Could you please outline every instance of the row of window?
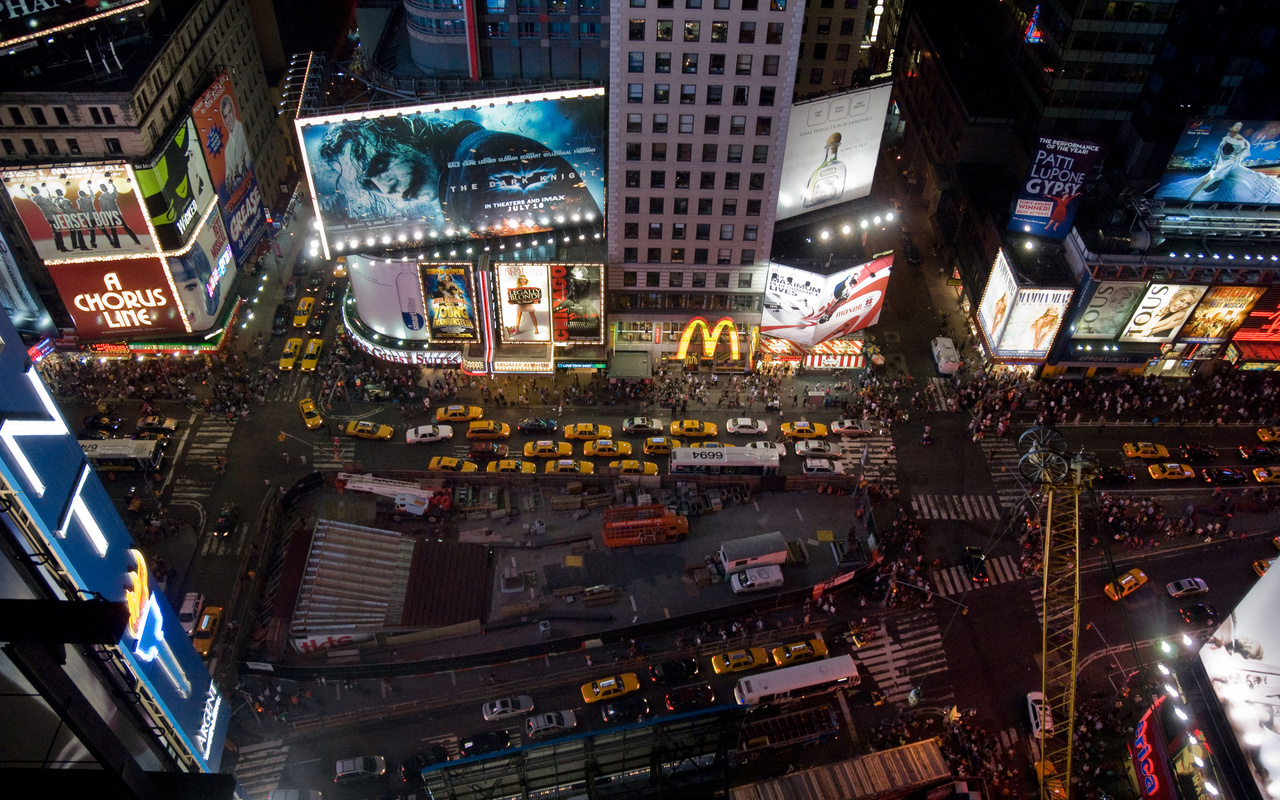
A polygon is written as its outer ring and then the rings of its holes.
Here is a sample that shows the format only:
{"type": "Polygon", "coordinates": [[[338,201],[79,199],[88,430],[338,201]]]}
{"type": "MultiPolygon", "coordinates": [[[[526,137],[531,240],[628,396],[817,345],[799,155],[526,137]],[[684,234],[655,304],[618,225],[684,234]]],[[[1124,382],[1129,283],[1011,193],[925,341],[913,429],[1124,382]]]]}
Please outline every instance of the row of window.
{"type": "MultiPolygon", "coordinates": [[[[63,152],[58,140],[47,138],[42,140],[44,147],[43,154],[35,139],[23,138],[21,142],[24,156],[37,156],[41,155],[60,156],[63,152]]],[[[119,139],[112,137],[104,137],[103,142],[107,154],[116,155],[122,154],[123,150],[119,139]]],[[[74,138],[65,138],[66,154],[76,156],[81,155],[82,151],[78,140],[74,138]]],[[[13,139],[2,138],[0,144],[6,156],[13,156],[18,155],[18,149],[13,139]]]]}
{"type": "MultiPolygon", "coordinates": [[[[849,43],[838,43],[835,48],[835,61],[846,61],[850,60],[852,51],[849,43]]],[[[814,44],[812,56],[812,60],[827,60],[829,53],[829,49],[828,44],[824,42],[814,44]]],[[[802,43],[797,58],[802,61],[805,58],[804,53],[804,43],[802,43]]]]}
{"type": "MultiPolygon", "coordinates": [[[[667,74],[672,72],[672,52],[659,52],[654,54],[653,72],[661,74],[667,74]]],[[[679,70],[684,74],[699,74],[699,53],[683,53],[679,70]]],[[[628,55],[628,73],[645,73],[646,54],[641,51],[630,51],[628,55]]],[[[726,54],[709,54],[707,73],[713,75],[725,75],[726,54]]],[[[737,54],[734,75],[752,75],[753,61],[753,54],[737,54]]],[[[780,68],[780,55],[767,55],[762,58],[762,76],[777,76],[780,68]]]]}
{"type": "MultiPolygon", "coordinates": [[[[712,21],[709,25],[710,43],[729,43],[729,21],[712,21]]],[[[633,41],[646,41],[648,20],[641,18],[631,18],[628,23],[628,40],[633,41]]],[[[654,20],[655,41],[674,41],[675,20],[654,20]]],[[[683,42],[701,42],[703,22],[695,20],[686,20],[682,22],[683,42]]],[[[752,43],[756,42],[757,23],[753,21],[740,21],[737,43],[752,43]]],[[[784,23],[766,23],[764,43],[769,44],[783,44],[784,23]]]]}
{"type": "MultiPolygon", "coordinates": [[[[727,191],[736,191],[740,189],[740,172],[729,172],[724,175],[723,189],[727,191]]],[[[748,189],[754,191],[763,191],[765,182],[765,173],[749,172],[748,189]]],[[[690,189],[691,172],[685,171],[676,171],[674,185],[676,189],[690,189]]],[[[699,189],[714,190],[716,173],[704,171],[700,173],[699,189]]],[[[640,170],[626,170],[625,175],[625,184],[627,188],[640,188],[640,170]]],[[[650,188],[665,189],[666,185],[665,171],[651,171],[650,188]]],[[[627,197],[624,202],[628,213],[639,213],[639,197],[627,197]]],[[[688,198],[674,198],[676,214],[688,213],[688,198]]],[[[703,203],[708,202],[710,198],[699,199],[699,213],[702,214],[703,203]]],[[[748,216],[753,203],[758,206],[759,200],[748,200],[748,216]]],[[[662,198],[651,198],[651,213],[654,200],[661,201],[662,198]]]]}
{"type": "MultiPolygon", "coordinates": [[[[651,221],[648,225],[648,240],[660,240],[664,238],[664,223],[651,221]]],[[[719,225],[719,240],[724,241],[734,241],[736,225],[727,223],[719,225]]],[[[709,241],[711,237],[711,225],[707,223],[697,223],[695,227],[695,239],[709,241]]],[[[624,239],[639,239],[639,223],[627,221],[624,225],[624,239]]],[[[752,224],[743,226],[743,241],[757,241],[759,225],[752,224]]],[[[672,240],[685,240],[687,232],[687,225],[683,223],[672,223],[672,240]]]]}
{"type": "MultiPolygon", "coordinates": [[[[541,22],[519,22],[516,27],[518,39],[541,39],[541,22]]],[[[548,38],[553,39],[567,39],[571,38],[572,23],[566,22],[547,22],[548,38]]],[[[599,40],[602,35],[602,24],[597,22],[580,22],[578,28],[580,39],[599,40]]],[[[484,24],[490,39],[505,39],[511,36],[510,25],[506,22],[489,22],[484,24]]]]}
{"type": "MultiPolygon", "coordinates": [[[[757,293],[723,294],[691,292],[650,292],[646,293],[615,291],[609,293],[609,310],[613,312],[623,312],[631,310],[674,310],[760,312],[763,298],[757,293]]],[[[618,342],[652,342],[652,329],[644,337],[638,333],[625,333],[619,330],[618,342]]]]}
{"type": "MultiPolygon", "coordinates": [[[[719,145],[714,143],[703,143],[701,150],[701,163],[714,163],[718,162],[719,145]]],[[[726,163],[742,163],[743,159],[744,146],[740,144],[728,144],[726,150],[726,163]]],[[[692,143],[676,143],[676,162],[692,162],[692,143]]],[[[762,164],[768,163],[769,145],[753,145],[753,149],[751,163],[762,164]]],[[[652,161],[665,161],[667,156],[667,143],[652,143],[650,155],[652,161]]],[[[626,161],[641,161],[642,147],[640,143],[626,143],[626,161]]],[[[651,188],[665,188],[665,173],[658,171],[651,174],[651,188]]],[[[682,187],[679,181],[680,173],[677,173],[677,188],[689,188],[687,180],[682,187]]],[[[757,134],[762,129],[758,125],[757,134]]],[[[768,126],[764,130],[767,135],[768,126]]],[[[689,173],[684,173],[686,179],[689,173]]]]}
{"type": "MultiPolygon", "coordinates": [[[[787,0],[769,0],[769,11],[786,11],[787,0]]],[[[758,2],[754,0],[742,0],[741,11],[753,11],[758,10],[758,2]]],[[[700,9],[704,6],[702,0],[684,0],[684,8],[689,9],[700,9]]],[[[673,0],[655,0],[655,7],[661,9],[670,9],[674,7],[673,0]]],[[[729,0],[713,0],[714,8],[718,10],[730,10],[729,0]]],[[[628,0],[631,8],[646,8],[646,0],[628,0]]]]}
{"type": "MultiPolygon", "coordinates": [[[[652,103],[657,104],[666,104],[670,103],[671,85],[666,83],[653,84],[652,103]]],[[[758,88],[758,105],[762,107],[774,107],[777,87],[763,86],[758,88]]],[[[751,86],[732,86],[732,106],[748,106],[751,86]]],[[[706,86],[705,105],[722,105],[724,87],[720,85],[706,86]]],[[[644,84],[630,82],[627,86],[627,102],[633,104],[644,102],[644,84]]],[[[697,88],[696,84],[683,84],[680,89],[680,104],[696,104],[697,100],[696,96],[697,88]]]]}
{"type": "MultiPolygon", "coordinates": [[[[651,247],[647,249],[646,263],[668,263],[681,264],[686,263],[687,248],[679,247],[670,249],[668,261],[663,261],[663,248],[651,247]]],[[[730,248],[722,248],[717,251],[716,265],[733,265],[734,250],[730,248]]],[[[709,250],[705,248],[697,248],[692,251],[692,264],[709,264],[709,250]]],[[[738,265],[754,265],[756,251],[752,249],[742,249],[739,254],[738,265]]],[[[639,263],[639,249],[634,247],[625,247],[623,251],[623,263],[639,263]]],[[[751,288],[751,273],[740,273],[739,288],[751,288]]],[[[624,272],[624,286],[635,286],[635,272],[624,272]]],[[[725,282],[722,287],[728,287],[728,273],[717,273],[717,287],[721,287],[720,278],[723,274],[725,282]]],[[[694,288],[706,285],[697,283],[697,276],[701,273],[693,273],[695,277],[694,288]]],[[[650,278],[661,273],[649,272],[650,278]]],[[[650,283],[651,287],[658,283],[650,283]]]]}
{"type": "MultiPolygon", "coordinates": [[[[856,35],[855,28],[857,19],[854,17],[840,19],[839,36],[851,36],[856,35]]],[[[822,36],[830,35],[833,21],[831,17],[818,17],[815,22],[816,26],[816,34],[822,36]]],[[[807,35],[809,18],[806,16],[802,25],[802,33],[807,35]]],[[[874,18],[869,17],[868,21],[874,18]]]]}
{"type": "MultiPolygon", "coordinates": [[[[10,123],[15,126],[26,126],[31,123],[37,126],[48,126],[50,123],[44,109],[40,107],[30,107],[26,109],[29,113],[32,121],[28,123],[22,107],[13,106],[7,108],[7,115],[10,123]]],[[[93,124],[99,126],[116,124],[114,112],[111,107],[88,106],[88,111],[93,124]]],[[[71,123],[65,107],[53,107],[54,124],[68,127],[71,123]]]]}
{"type": "MultiPolygon", "coordinates": [[[[649,197],[649,215],[664,215],[666,197],[649,197]]],[[[713,214],[714,198],[699,198],[697,208],[697,216],[708,216],[713,214]]],[[[631,215],[640,213],[640,197],[624,197],[624,213],[631,215]]],[[[722,202],[721,216],[736,216],[738,200],[734,198],[724,198],[722,202]]],[[[689,210],[689,198],[673,198],[673,215],[687,215],[689,210]]],[[[745,216],[760,216],[762,203],[761,199],[748,199],[745,205],[745,216]]],[[[681,222],[678,229],[673,231],[673,239],[684,239],[684,226],[681,222]]],[[[714,180],[704,182],[713,184],[714,180]]],[[[734,189],[738,188],[735,181],[734,189]]]]}
{"type": "MultiPolygon", "coordinates": [[[[809,74],[809,85],[819,85],[824,83],[825,71],[822,67],[815,67],[810,69],[809,74]]],[[[848,78],[848,71],[845,69],[833,69],[831,73],[831,85],[844,86],[848,78]]]]}
{"type": "MultiPolygon", "coordinates": [[[[747,128],[747,116],[730,116],[728,131],[729,136],[745,136],[747,128]]],[[[721,131],[720,115],[705,115],[703,129],[704,135],[719,135],[721,131]]],[[[754,128],[756,136],[769,136],[771,132],[773,118],[769,116],[757,116],[754,128]]],[[[627,133],[643,133],[643,115],[636,113],[627,114],[627,133]]],[[[678,115],[678,134],[694,134],[694,122],[693,115],[678,115]]],[[[653,133],[669,133],[667,114],[654,114],[651,128],[653,133]]],[[[655,143],[652,159],[656,161],[666,160],[666,143],[655,143]],[[659,157],[657,146],[662,145],[659,157]]],[[[688,161],[692,157],[681,158],[682,148],[687,148],[690,156],[692,143],[677,144],[677,160],[688,161]]],[[[628,160],[640,160],[639,150],[632,158],[632,147],[639,148],[639,143],[628,143],[628,160]]]]}

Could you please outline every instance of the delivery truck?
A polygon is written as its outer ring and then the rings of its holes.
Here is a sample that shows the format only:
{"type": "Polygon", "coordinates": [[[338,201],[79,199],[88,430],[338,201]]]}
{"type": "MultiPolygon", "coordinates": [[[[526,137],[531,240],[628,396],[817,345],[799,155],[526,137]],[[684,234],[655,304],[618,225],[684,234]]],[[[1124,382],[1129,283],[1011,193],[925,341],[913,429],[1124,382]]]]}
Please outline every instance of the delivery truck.
{"type": "Polygon", "coordinates": [[[615,507],[606,509],[603,513],[602,534],[607,547],[622,547],[683,541],[688,536],[688,521],[686,517],[675,514],[660,504],[632,507],[615,507]]]}

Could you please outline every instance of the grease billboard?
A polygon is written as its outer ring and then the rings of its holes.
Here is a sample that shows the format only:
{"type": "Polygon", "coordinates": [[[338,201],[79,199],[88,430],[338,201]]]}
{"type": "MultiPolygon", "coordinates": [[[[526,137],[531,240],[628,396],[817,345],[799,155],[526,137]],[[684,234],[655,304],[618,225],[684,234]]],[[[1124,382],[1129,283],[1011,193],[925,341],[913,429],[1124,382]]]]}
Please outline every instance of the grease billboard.
{"type": "Polygon", "coordinates": [[[1100,153],[1100,147],[1090,142],[1041,136],[1028,173],[1021,186],[1008,227],[1009,230],[1060,240],[1065,238],[1070,231],[1075,212],[1079,203],[1085,181],[1092,171],[1100,153]]]}
{"type": "Polygon", "coordinates": [[[198,144],[195,127],[189,119],[184,119],[155,159],[149,163],[135,165],[134,173],[161,250],[179,250],[183,248],[195,226],[214,199],[214,190],[198,144]]]}
{"type": "Polygon", "coordinates": [[[1193,119],[1188,122],[1177,144],[1155,193],[1157,199],[1211,203],[1280,204],[1280,121],[1245,121],[1228,119],[1193,119]]]}
{"type": "Polygon", "coordinates": [[[602,290],[602,265],[553,264],[550,265],[553,337],[556,344],[583,343],[603,343],[602,290]]]}
{"type": "Polygon", "coordinates": [[[168,274],[161,259],[153,256],[112,261],[90,261],[50,265],[49,271],[68,310],[72,316],[79,336],[88,339],[109,337],[119,339],[158,334],[180,334],[188,332],[175,302],[168,274]]]}
{"type": "Polygon", "coordinates": [[[373,331],[396,340],[427,341],[429,337],[421,284],[416,263],[397,261],[377,261],[361,256],[349,256],[347,261],[350,284],[360,320],[373,331]]]}
{"type": "Polygon", "coordinates": [[[1206,344],[1219,344],[1227,342],[1245,320],[1266,290],[1258,287],[1220,287],[1212,287],[1205,295],[1179,337],[1181,341],[1206,344]]]}
{"type": "Polygon", "coordinates": [[[499,300],[503,341],[513,343],[551,342],[551,326],[549,272],[547,265],[497,262],[493,264],[499,300]]]}
{"type": "Polygon", "coordinates": [[[192,106],[192,118],[197,130],[201,150],[221,206],[221,211],[235,256],[239,263],[245,263],[267,228],[266,213],[255,174],[244,126],[230,75],[224,71],[192,106]]]}
{"type": "Polygon", "coordinates": [[[603,89],[583,89],[409,107],[295,120],[325,248],[341,241],[349,245],[384,239],[442,237],[450,239],[547,231],[600,219],[603,205],[605,107],[603,89]]]}
{"type": "Polygon", "coordinates": [[[1016,299],[1018,290],[1018,283],[1013,273],[1011,265],[1002,249],[998,251],[978,308],[978,319],[980,327],[993,354],[1001,339],[1009,320],[1009,314],[1016,299]]]}
{"type": "Polygon", "coordinates": [[[861,330],[878,322],[893,262],[893,255],[887,255],[829,276],[772,263],[766,283],[760,332],[805,345],[814,345],[861,330]]]}
{"type": "Polygon", "coordinates": [[[1164,343],[1172,341],[1190,317],[1196,305],[1208,288],[1204,286],[1185,286],[1170,284],[1152,284],[1117,341],[1137,343],[1164,343]]]}
{"type": "Polygon", "coordinates": [[[47,262],[71,259],[151,253],[159,250],[149,228],[131,168],[123,164],[81,165],[3,170],[5,187],[40,258],[47,262]]]}
{"type": "Polygon", "coordinates": [[[432,341],[475,341],[478,337],[475,298],[470,264],[421,264],[421,277],[424,294],[427,301],[427,318],[432,341]]]}
{"type": "Polygon", "coordinates": [[[1096,285],[1088,303],[1077,319],[1073,338],[1088,339],[1114,339],[1121,331],[1144,294],[1147,282],[1104,282],[1096,285]]]}
{"type": "Polygon", "coordinates": [[[219,314],[231,293],[236,274],[234,258],[219,214],[210,213],[186,253],[166,258],[167,266],[173,278],[178,297],[189,322],[191,331],[196,332],[207,330],[215,324],[219,314]]]}

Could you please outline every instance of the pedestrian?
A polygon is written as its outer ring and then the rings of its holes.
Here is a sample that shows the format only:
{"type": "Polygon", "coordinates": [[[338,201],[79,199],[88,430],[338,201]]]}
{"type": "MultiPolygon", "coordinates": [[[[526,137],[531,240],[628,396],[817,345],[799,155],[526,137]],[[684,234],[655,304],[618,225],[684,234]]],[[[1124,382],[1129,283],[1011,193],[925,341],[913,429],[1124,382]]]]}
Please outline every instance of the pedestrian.
{"type": "Polygon", "coordinates": [[[307,457],[304,453],[304,455],[300,455],[300,459],[301,465],[305,467],[307,464],[307,457]]]}
{"type": "Polygon", "coordinates": [[[290,454],[287,452],[283,452],[282,457],[285,463],[288,464],[290,463],[290,454]]]}

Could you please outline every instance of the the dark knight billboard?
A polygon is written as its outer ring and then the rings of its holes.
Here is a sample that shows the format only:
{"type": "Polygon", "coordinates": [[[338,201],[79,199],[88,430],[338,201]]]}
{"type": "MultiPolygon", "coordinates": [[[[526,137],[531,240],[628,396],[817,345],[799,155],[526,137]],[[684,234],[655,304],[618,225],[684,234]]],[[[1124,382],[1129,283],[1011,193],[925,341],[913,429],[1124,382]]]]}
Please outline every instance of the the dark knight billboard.
{"type": "Polygon", "coordinates": [[[393,109],[297,120],[296,124],[326,249],[432,238],[454,239],[546,231],[600,219],[603,206],[605,103],[602,89],[586,89],[393,109]]]}
{"type": "Polygon", "coordinates": [[[1229,119],[1190,120],[1177,144],[1155,193],[1157,199],[1211,203],[1280,204],[1280,144],[1280,123],[1229,119]]]}
{"type": "Polygon", "coordinates": [[[1008,228],[1012,231],[1061,240],[1070,232],[1074,214],[1079,203],[1085,180],[1092,171],[1100,152],[1099,145],[1088,142],[1041,136],[1029,171],[1019,191],[1008,228]]]}

